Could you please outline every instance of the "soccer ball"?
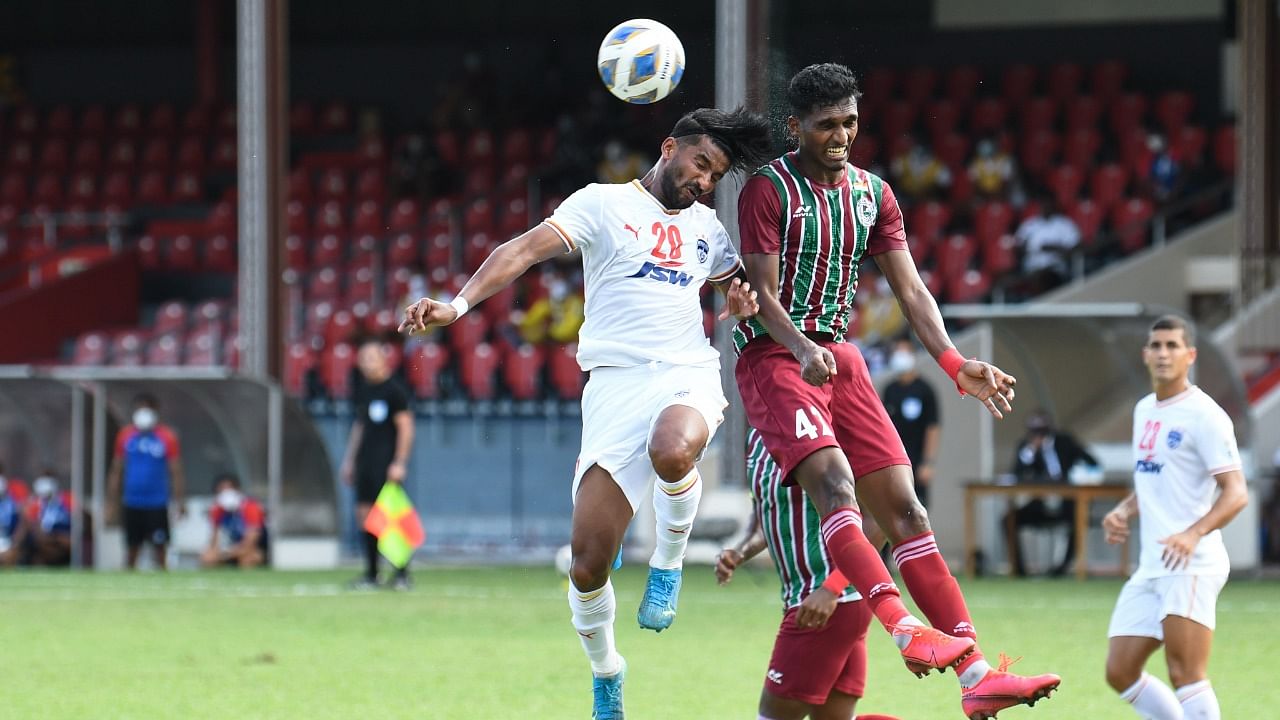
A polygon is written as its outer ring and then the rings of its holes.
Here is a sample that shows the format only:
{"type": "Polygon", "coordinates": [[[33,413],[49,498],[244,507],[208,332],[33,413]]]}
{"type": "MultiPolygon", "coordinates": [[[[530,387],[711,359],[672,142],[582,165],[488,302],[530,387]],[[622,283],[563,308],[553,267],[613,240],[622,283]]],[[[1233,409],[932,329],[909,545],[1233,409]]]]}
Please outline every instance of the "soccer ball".
{"type": "Polygon", "coordinates": [[[601,79],[610,92],[620,99],[633,104],[646,104],[656,102],[666,97],[678,85],[684,72],[685,58],[681,42],[671,29],[659,22],[647,19],[632,19],[619,24],[607,34],[599,49],[597,66],[601,79]]]}
{"type": "Polygon", "coordinates": [[[555,556],[555,566],[558,573],[563,576],[567,577],[570,573],[572,561],[572,550],[571,545],[567,544],[559,548],[555,556]]]}

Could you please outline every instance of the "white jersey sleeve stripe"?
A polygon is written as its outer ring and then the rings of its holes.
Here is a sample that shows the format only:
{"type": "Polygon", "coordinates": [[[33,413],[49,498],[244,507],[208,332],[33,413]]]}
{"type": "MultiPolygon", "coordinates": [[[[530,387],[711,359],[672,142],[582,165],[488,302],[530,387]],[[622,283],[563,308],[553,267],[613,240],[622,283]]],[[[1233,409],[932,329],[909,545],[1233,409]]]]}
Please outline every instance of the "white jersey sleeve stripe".
{"type": "Polygon", "coordinates": [[[569,234],[565,229],[551,219],[547,219],[542,222],[549,226],[562,240],[565,244],[568,252],[574,251],[576,246],[569,234]]]}
{"type": "Polygon", "coordinates": [[[718,283],[731,278],[744,268],[744,265],[740,262],[739,262],[729,270],[719,275],[710,277],[709,281],[713,283],[718,283]]]}
{"type": "Polygon", "coordinates": [[[1209,470],[1208,473],[1211,476],[1215,476],[1226,472],[1242,470],[1243,468],[1240,463],[1225,466],[1209,470]]]}

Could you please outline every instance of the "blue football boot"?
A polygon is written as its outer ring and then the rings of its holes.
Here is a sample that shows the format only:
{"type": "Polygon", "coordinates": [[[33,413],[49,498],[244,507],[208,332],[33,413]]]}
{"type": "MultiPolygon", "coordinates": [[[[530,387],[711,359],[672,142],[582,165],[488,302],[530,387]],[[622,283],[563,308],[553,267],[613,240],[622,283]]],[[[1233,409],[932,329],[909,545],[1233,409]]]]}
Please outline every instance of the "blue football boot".
{"type": "Polygon", "coordinates": [[[671,626],[675,619],[678,597],[682,581],[682,569],[659,569],[650,567],[646,587],[637,615],[638,622],[641,627],[659,632],[671,626]]]}
{"type": "Polygon", "coordinates": [[[620,669],[616,674],[603,677],[593,675],[593,710],[592,719],[597,720],[622,720],[624,716],[623,695],[623,687],[627,668],[625,659],[622,659],[620,669]]]}

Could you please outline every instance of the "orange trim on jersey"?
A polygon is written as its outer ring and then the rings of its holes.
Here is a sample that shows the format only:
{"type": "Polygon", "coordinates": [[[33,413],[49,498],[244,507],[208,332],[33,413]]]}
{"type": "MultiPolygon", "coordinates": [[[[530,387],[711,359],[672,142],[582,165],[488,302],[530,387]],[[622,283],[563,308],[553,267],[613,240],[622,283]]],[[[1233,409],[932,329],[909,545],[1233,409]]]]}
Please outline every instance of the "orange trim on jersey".
{"type": "Polygon", "coordinates": [[[737,274],[744,266],[741,261],[730,270],[720,275],[708,278],[710,282],[715,283],[721,282],[730,278],[737,274]]]}
{"type": "Polygon", "coordinates": [[[1210,470],[1207,472],[1211,476],[1215,476],[1222,473],[1233,471],[1242,470],[1242,464],[1234,464],[1210,470]]]}
{"type": "Polygon", "coordinates": [[[678,210],[671,210],[667,208],[646,188],[641,184],[639,180],[633,180],[629,183],[645,195],[665,213],[669,215],[677,215],[682,211],[678,210]]]}
{"type": "Polygon", "coordinates": [[[569,252],[575,251],[576,246],[569,234],[564,228],[554,221],[548,218],[542,221],[557,233],[565,244],[569,252]]]}

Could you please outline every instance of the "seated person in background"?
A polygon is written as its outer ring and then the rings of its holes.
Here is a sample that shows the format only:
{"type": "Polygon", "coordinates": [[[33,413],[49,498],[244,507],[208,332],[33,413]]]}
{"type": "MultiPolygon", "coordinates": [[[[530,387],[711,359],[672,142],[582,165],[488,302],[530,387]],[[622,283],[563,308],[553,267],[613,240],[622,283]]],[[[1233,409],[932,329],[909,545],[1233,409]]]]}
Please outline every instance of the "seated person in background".
{"type": "Polygon", "coordinates": [[[1059,286],[1071,277],[1070,256],[1081,243],[1081,234],[1075,222],[1058,208],[1055,200],[1049,197],[1042,200],[1042,215],[1026,218],[1017,229],[1015,235],[1023,250],[1023,271],[1027,277],[1029,295],[1035,295],[1059,286]]]}
{"type": "Polygon", "coordinates": [[[584,321],[584,299],[581,293],[571,289],[568,281],[557,273],[552,276],[548,284],[548,295],[536,301],[519,322],[520,335],[525,342],[536,345],[548,340],[560,344],[577,342],[578,332],[584,321]]]}
{"type": "Polygon", "coordinates": [[[981,198],[993,200],[1009,199],[1015,189],[1016,179],[1016,166],[1011,156],[1000,149],[994,139],[986,137],[976,143],[974,157],[968,167],[968,174],[972,180],[975,192],[981,198]]]}
{"type": "Polygon", "coordinates": [[[72,503],[69,493],[59,491],[58,484],[51,472],[47,471],[33,482],[33,498],[27,503],[23,528],[19,532],[29,552],[29,560],[32,565],[57,566],[66,566],[70,564],[71,546],[72,503]]]}
{"type": "Polygon", "coordinates": [[[200,558],[203,567],[226,565],[250,568],[262,565],[266,561],[267,537],[265,525],[265,511],[260,503],[242,492],[238,478],[230,473],[223,473],[215,482],[215,503],[210,512],[212,531],[209,545],[200,558]]]}
{"type": "MultiPolygon", "coordinates": [[[[1070,471],[1080,461],[1096,466],[1098,461],[1070,434],[1053,428],[1050,416],[1041,410],[1032,414],[1026,421],[1027,434],[1019,446],[1013,464],[1012,473],[1019,484],[1068,484],[1070,471]]],[[[1014,574],[1018,576],[1026,575],[1018,532],[1020,526],[1041,527],[1064,525],[1069,528],[1069,539],[1064,559],[1051,571],[1054,576],[1064,575],[1070,567],[1075,555],[1076,541],[1074,523],[1075,502],[1055,497],[1034,499],[1020,507],[1005,514],[1004,521],[1008,549],[1014,574]]]]}
{"type": "Polygon", "coordinates": [[[916,140],[912,147],[904,154],[893,159],[890,165],[890,173],[894,182],[893,187],[901,194],[907,196],[910,200],[922,202],[941,194],[942,190],[950,186],[952,180],[949,170],[930,150],[926,144],[916,140]]]}
{"type": "Polygon", "coordinates": [[[27,494],[24,482],[17,478],[9,478],[4,475],[2,466],[0,468],[0,567],[12,567],[18,564],[21,549],[17,536],[22,520],[22,512],[27,494]]]}

